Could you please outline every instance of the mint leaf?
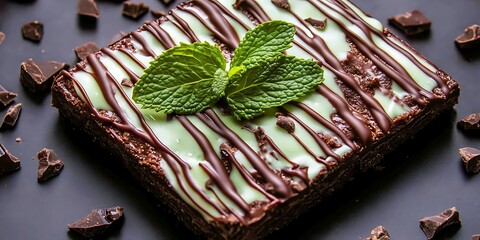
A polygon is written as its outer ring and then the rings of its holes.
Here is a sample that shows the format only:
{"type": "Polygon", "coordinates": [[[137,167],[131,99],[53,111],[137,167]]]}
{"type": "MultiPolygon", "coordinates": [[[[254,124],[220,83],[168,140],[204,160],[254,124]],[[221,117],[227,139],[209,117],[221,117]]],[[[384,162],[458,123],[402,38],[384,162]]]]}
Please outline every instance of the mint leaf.
{"type": "Polygon", "coordinates": [[[240,42],[238,47],[234,52],[234,57],[230,65],[232,69],[237,66],[244,65],[246,66],[267,58],[275,56],[277,54],[290,48],[296,30],[294,25],[283,21],[275,20],[273,21],[265,22],[248,31],[245,36],[240,42]]]}
{"type": "Polygon", "coordinates": [[[226,99],[228,104],[231,108],[234,116],[238,119],[242,119],[249,120],[263,113],[265,109],[282,105],[303,96],[318,86],[323,80],[323,70],[312,60],[299,59],[292,56],[278,54],[275,56],[267,59],[261,60],[242,73],[233,75],[230,79],[230,84],[226,90],[226,99]]]}
{"type": "Polygon", "coordinates": [[[157,111],[164,111],[168,114],[172,113],[179,114],[190,114],[202,111],[211,106],[224,95],[224,91],[228,83],[228,77],[225,71],[226,65],[226,61],[218,46],[205,43],[182,44],[166,51],[156,59],[152,61],[150,66],[141,77],[141,80],[135,84],[132,97],[135,102],[141,104],[143,108],[153,109],[157,111]]]}

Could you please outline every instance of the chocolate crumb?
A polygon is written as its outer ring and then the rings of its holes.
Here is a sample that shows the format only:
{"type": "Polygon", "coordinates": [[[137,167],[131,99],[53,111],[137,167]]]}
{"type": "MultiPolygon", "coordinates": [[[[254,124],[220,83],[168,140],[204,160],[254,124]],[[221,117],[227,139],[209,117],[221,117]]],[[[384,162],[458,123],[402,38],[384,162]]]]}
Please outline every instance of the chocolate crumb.
{"type": "Polygon", "coordinates": [[[390,240],[391,238],[389,233],[386,228],[385,228],[382,226],[378,226],[372,230],[369,237],[363,239],[366,240],[390,240]]]}
{"type": "Polygon", "coordinates": [[[21,69],[20,80],[23,86],[32,92],[37,92],[47,90],[49,90],[52,84],[55,77],[61,70],[69,68],[69,65],[65,63],[53,61],[39,61],[37,62],[32,59],[29,59],[21,64],[21,69]]]}
{"type": "Polygon", "coordinates": [[[314,28],[322,30],[325,29],[327,21],[326,17],[324,20],[319,20],[311,18],[306,18],[308,19],[303,20],[310,24],[311,24],[314,28]]]}
{"type": "Polygon", "coordinates": [[[37,153],[37,157],[39,160],[39,162],[37,174],[37,180],[40,181],[45,181],[53,177],[59,175],[64,165],[62,161],[58,157],[53,150],[47,148],[43,148],[40,152],[37,153]]]}
{"type": "Polygon", "coordinates": [[[420,220],[420,227],[424,232],[428,240],[434,239],[437,235],[440,232],[444,229],[452,225],[461,224],[459,213],[455,207],[448,209],[434,216],[426,217],[420,220]]]}
{"type": "Polygon", "coordinates": [[[42,23],[38,21],[33,21],[28,23],[27,23],[22,26],[22,34],[24,38],[35,42],[39,42],[42,38],[43,37],[44,29],[43,23],[42,23]]]}
{"type": "Polygon", "coordinates": [[[293,120],[289,117],[283,116],[284,115],[279,115],[277,118],[276,125],[284,129],[289,133],[293,133],[295,130],[295,124],[293,120]]]}
{"type": "Polygon", "coordinates": [[[88,42],[86,43],[81,45],[74,48],[76,55],[80,60],[84,60],[86,59],[88,55],[92,54],[98,51],[99,49],[96,43],[94,42],[88,42]]]}
{"type": "Polygon", "coordinates": [[[480,47],[480,26],[476,24],[473,25],[466,28],[465,27],[464,33],[458,36],[455,40],[456,45],[461,49],[467,49],[476,48],[480,47]]]}
{"type": "Polygon", "coordinates": [[[93,18],[97,19],[99,16],[99,11],[95,0],[78,0],[77,7],[77,13],[79,16],[93,18]]]}
{"type": "Polygon", "coordinates": [[[120,219],[123,215],[123,208],[118,206],[117,207],[102,209],[94,209],[86,215],[72,224],[68,224],[69,229],[76,232],[80,234],[86,238],[92,238],[100,235],[104,233],[110,225],[120,219]]]}
{"type": "Polygon", "coordinates": [[[17,142],[21,142],[23,140],[19,137],[18,137],[14,140],[17,142]]]}
{"type": "Polygon", "coordinates": [[[469,147],[459,148],[459,153],[461,157],[467,173],[473,173],[475,174],[480,172],[480,150],[475,148],[469,147]]]}
{"type": "Polygon", "coordinates": [[[431,26],[431,22],[423,13],[418,10],[413,10],[408,12],[396,15],[388,19],[388,22],[393,26],[397,28],[407,35],[415,35],[429,31],[431,26]]]}
{"type": "Polygon", "coordinates": [[[127,78],[123,78],[121,84],[122,85],[127,87],[131,87],[130,88],[134,86],[134,85],[131,80],[127,78]]]}
{"type": "Polygon", "coordinates": [[[164,16],[168,14],[167,13],[161,10],[154,10],[152,9],[151,11],[151,15],[156,18],[159,18],[164,16]]]}
{"type": "Polygon", "coordinates": [[[288,0],[271,0],[272,3],[278,7],[288,10],[290,9],[290,5],[288,0]]]}
{"type": "Polygon", "coordinates": [[[5,147],[4,145],[0,143],[0,176],[4,175],[5,174],[19,169],[20,167],[20,160],[9,152],[5,147]]]}
{"type": "Polygon", "coordinates": [[[2,44],[5,38],[5,34],[2,32],[0,32],[0,46],[2,44]]]}
{"type": "Polygon", "coordinates": [[[480,129],[480,113],[473,113],[457,122],[457,127],[467,132],[479,131],[480,129]]]}
{"type": "Polygon", "coordinates": [[[145,3],[138,3],[127,1],[123,3],[123,9],[122,13],[126,16],[133,19],[137,19],[139,18],[149,11],[149,7],[145,5],[143,4],[145,3]]]}
{"type": "Polygon", "coordinates": [[[19,103],[12,106],[8,109],[6,114],[4,117],[1,125],[0,128],[3,129],[7,127],[14,127],[19,117],[20,113],[22,109],[22,105],[23,104],[19,103]]]}
{"type": "Polygon", "coordinates": [[[0,109],[2,109],[9,105],[14,99],[17,95],[16,93],[8,91],[1,85],[0,86],[0,100],[1,106],[0,104],[0,109]]]}

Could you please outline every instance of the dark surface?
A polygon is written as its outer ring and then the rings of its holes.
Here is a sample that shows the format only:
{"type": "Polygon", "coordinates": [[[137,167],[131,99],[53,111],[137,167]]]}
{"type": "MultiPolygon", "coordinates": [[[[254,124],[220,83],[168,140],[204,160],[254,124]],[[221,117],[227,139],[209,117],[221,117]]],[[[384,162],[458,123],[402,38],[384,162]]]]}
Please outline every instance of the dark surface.
{"type": "MultiPolygon", "coordinates": [[[[15,101],[23,103],[23,110],[16,128],[0,131],[0,142],[22,161],[21,170],[0,177],[0,239],[81,239],[78,234],[68,232],[67,224],[74,222],[92,209],[122,206],[125,211],[125,219],[106,231],[105,239],[189,239],[196,238],[147,193],[141,189],[123,169],[114,164],[115,159],[92,144],[90,140],[60,118],[56,109],[51,107],[51,96],[47,93],[31,94],[19,82],[20,64],[29,58],[65,62],[72,65],[77,61],[73,48],[89,41],[95,41],[100,46],[106,46],[115,34],[121,31],[129,32],[153,17],[148,14],[135,21],[122,15],[122,4],[111,0],[98,0],[100,18],[96,21],[83,22],[76,14],[76,0],[48,0],[26,1],[0,0],[0,31],[6,33],[6,39],[0,46],[0,84],[7,89],[19,93],[15,101]],[[60,175],[40,185],[35,178],[38,164],[36,153],[45,147],[52,148],[65,163],[64,169],[60,175]],[[40,44],[24,40],[20,31],[22,25],[33,20],[44,22],[44,36],[40,44]],[[14,140],[18,137],[22,138],[21,143],[14,140]]],[[[426,239],[419,226],[419,220],[455,206],[460,213],[462,227],[448,231],[443,235],[444,239],[470,239],[473,234],[480,233],[480,175],[466,175],[457,149],[465,146],[480,147],[480,135],[467,135],[456,129],[456,121],[474,112],[480,112],[480,79],[480,50],[462,53],[455,47],[454,40],[466,27],[479,22],[480,12],[480,2],[475,0],[446,1],[410,0],[354,0],[361,8],[386,24],[388,17],[414,9],[420,9],[433,23],[429,34],[413,38],[406,38],[396,30],[392,30],[411,44],[446,72],[458,80],[462,90],[460,101],[453,112],[445,114],[396,152],[388,157],[389,161],[381,172],[370,172],[359,177],[353,182],[282,230],[272,235],[269,239],[360,239],[369,235],[370,231],[378,225],[385,225],[393,239],[426,239]]],[[[159,0],[144,0],[155,11],[166,8],[159,0]]]]}

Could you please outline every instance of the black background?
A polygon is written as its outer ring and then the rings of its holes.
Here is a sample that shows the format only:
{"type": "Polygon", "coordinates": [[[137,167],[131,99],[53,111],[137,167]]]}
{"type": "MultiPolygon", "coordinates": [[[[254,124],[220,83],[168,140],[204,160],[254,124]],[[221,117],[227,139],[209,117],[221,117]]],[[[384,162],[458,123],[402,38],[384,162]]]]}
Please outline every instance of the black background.
{"type": "MultiPolygon", "coordinates": [[[[19,93],[15,101],[23,103],[23,110],[16,128],[0,131],[0,141],[15,155],[21,159],[21,169],[16,172],[0,177],[0,239],[80,239],[78,235],[68,232],[66,225],[78,219],[94,208],[104,208],[119,205],[125,207],[125,218],[118,224],[109,229],[103,239],[197,239],[147,193],[140,188],[122,168],[115,165],[115,159],[91,143],[90,139],[59,118],[57,110],[51,107],[51,94],[32,94],[22,87],[19,81],[20,63],[28,59],[64,61],[72,65],[77,61],[72,48],[89,41],[95,41],[100,46],[106,46],[113,35],[121,31],[128,32],[154,17],[148,14],[135,21],[122,16],[120,2],[97,0],[101,15],[95,25],[82,24],[76,16],[76,0],[42,0],[27,2],[0,0],[0,30],[6,34],[6,39],[0,46],[0,84],[9,90],[19,93]],[[44,147],[53,148],[65,164],[63,172],[57,177],[41,184],[37,183],[36,174],[38,162],[35,154],[44,147]],[[22,39],[20,28],[23,23],[38,19],[45,24],[45,35],[39,44],[22,39]],[[21,143],[14,140],[18,137],[22,138],[21,143]]],[[[364,174],[281,231],[271,235],[268,239],[360,239],[369,235],[370,230],[379,225],[385,226],[390,232],[392,239],[426,239],[419,227],[419,218],[436,214],[455,205],[461,214],[462,228],[452,228],[441,236],[445,239],[470,239],[471,235],[480,232],[480,175],[467,175],[462,166],[457,148],[467,146],[480,147],[480,137],[468,136],[456,129],[455,122],[473,112],[480,112],[479,99],[480,51],[461,54],[454,44],[454,40],[467,26],[480,23],[480,0],[371,0],[365,1],[353,0],[363,9],[386,25],[388,17],[414,9],[419,9],[433,21],[431,33],[420,37],[407,39],[416,49],[445,71],[459,81],[462,90],[460,100],[454,111],[445,114],[394,153],[390,155],[383,171],[364,174]]],[[[173,7],[176,3],[166,6],[158,0],[144,0],[153,10],[173,7]]],[[[405,39],[403,34],[393,31],[405,39]]],[[[0,111],[2,118],[6,111],[0,111]]]]}

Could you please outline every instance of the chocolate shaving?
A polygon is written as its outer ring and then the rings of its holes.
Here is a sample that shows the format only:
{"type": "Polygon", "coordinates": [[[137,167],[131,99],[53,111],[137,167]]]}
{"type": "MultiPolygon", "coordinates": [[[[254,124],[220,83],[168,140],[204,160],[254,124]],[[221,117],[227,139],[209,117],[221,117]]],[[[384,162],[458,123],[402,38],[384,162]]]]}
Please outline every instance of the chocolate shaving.
{"type": "Polygon", "coordinates": [[[43,148],[40,152],[37,153],[37,157],[39,160],[39,162],[37,174],[37,180],[40,181],[45,181],[59,174],[63,168],[64,164],[63,164],[62,160],[60,160],[53,150],[47,148],[43,148]]]}
{"type": "Polygon", "coordinates": [[[382,226],[378,226],[372,230],[369,237],[363,239],[366,240],[390,240],[391,238],[389,233],[386,228],[385,228],[382,226]]]}
{"type": "Polygon", "coordinates": [[[131,80],[127,78],[123,78],[121,84],[122,85],[127,87],[131,87],[130,88],[134,86],[134,85],[131,80]]]}
{"type": "Polygon", "coordinates": [[[21,71],[20,80],[23,86],[32,92],[44,91],[45,90],[50,89],[54,78],[61,70],[69,68],[69,65],[65,63],[53,61],[37,62],[31,59],[29,59],[21,64],[21,71]]]}
{"type": "Polygon", "coordinates": [[[123,15],[124,15],[133,19],[137,19],[139,18],[149,11],[149,7],[145,5],[142,3],[138,3],[127,1],[123,3],[123,12],[122,10],[123,15]]]}
{"type": "Polygon", "coordinates": [[[95,209],[90,212],[85,216],[73,223],[68,225],[69,229],[76,232],[80,234],[86,238],[92,238],[100,235],[104,233],[110,225],[120,219],[123,215],[123,208],[118,206],[117,207],[102,209],[95,209]]]}
{"type": "Polygon", "coordinates": [[[5,174],[19,169],[20,167],[20,160],[9,152],[5,147],[4,145],[0,143],[0,176],[5,175],[5,174]]]}
{"type": "Polygon", "coordinates": [[[439,232],[448,227],[452,225],[462,224],[459,217],[459,213],[455,207],[452,208],[448,209],[443,212],[438,214],[434,216],[426,217],[420,220],[420,227],[424,232],[428,240],[435,238],[439,232]]]}
{"type": "Polygon", "coordinates": [[[392,17],[388,19],[389,23],[400,30],[407,35],[415,35],[429,31],[431,26],[431,22],[423,13],[418,10],[412,10],[412,11],[400,14],[392,17]]]}
{"type": "Polygon", "coordinates": [[[319,20],[311,18],[306,18],[308,19],[303,20],[310,24],[311,24],[314,28],[322,30],[325,29],[327,21],[326,17],[324,20],[319,20]]]}
{"type": "Polygon", "coordinates": [[[464,131],[469,132],[479,131],[480,129],[480,113],[473,113],[457,122],[457,127],[464,131]]]}
{"type": "Polygon", "coordinates": [[[164,16],[168,14],[167,13],[161,10],[151,10],[151,15],[156,18],[159,18],[164,16]]]}
{"type": "Polygon", "coordinates": [[[290,5],[288,0],[271,0],[272,3],[278,7],[288,10],[290,9],[290,5]]]}
{"type": "Polygon", "coordinates": [[[0,104],[0,109],[2,109],[10,104],[14,99],[17,95],[16,93],[8,91],[1,85],[0,86],[0,100],[1,106],[0,104]]]}
{"type": "Polygon", "coordinates": [[[5,34],[2,32],[0,32],[0,46],[2,44],[5,38],[5,34]]]}
{"type": "Polygon", "coordinates": [[[476,24],[473,25],[466,28],[465,27],[464,33],[458,36],[455,40],[456,45],[461,49],[468,49],[480,47],[480,26],[476,24]]]}
{"type": "Polygon", "coordinates": [[[289,133],[293,133],[295,130],[295,124],[293,120],[289,117],[283,116],[284,115],[279,115],[277,118],[276,125],[284,129],[289,133]]]}
{"type": "Polygon", "coordinates": [[[22,34],[24,38],[35,42],[39,42],[42,38],[43,37],[44,29],[43,23],[42,23],[38,21],[35,21],[24,24],[22,27],[22,34]]]}
{"type": "Polygon", "coordinates": [[[459,153],[461,157],[467,173],[473,173],[475,174],[480,172],[480,150],[475,148],[469,147],[459,148],[459,153]]]}
{"type": "Polygon", "coordinates": [[[88,17],[97,19],[99,16],[99,11],[95,0],[78,0],[77,7],[77,14],[80,16],[84,17],[88,17]]]}
{"type": "Polygon", "coordinates": [[[76,55],[80,60],[85,60],[88,56],[89,55],[99,51],[99,49],[96,43],[94,42],[88,42],[86,43],[81,45],[74,48],[76,55]]]}
{"type": "Polygon", "coordinates": [[[21,102],[10,107],[7,112],[3,119],[2,123],[0,127],[1,128],[3,129],[7,127],[14,127],[19,117],[20,113],[22,109],[22,105],[21,102]]]}

